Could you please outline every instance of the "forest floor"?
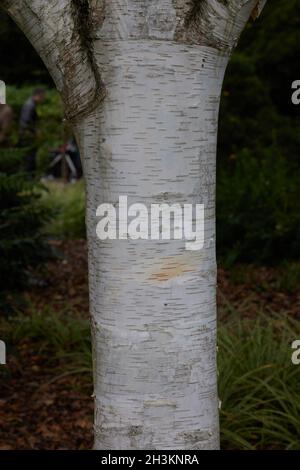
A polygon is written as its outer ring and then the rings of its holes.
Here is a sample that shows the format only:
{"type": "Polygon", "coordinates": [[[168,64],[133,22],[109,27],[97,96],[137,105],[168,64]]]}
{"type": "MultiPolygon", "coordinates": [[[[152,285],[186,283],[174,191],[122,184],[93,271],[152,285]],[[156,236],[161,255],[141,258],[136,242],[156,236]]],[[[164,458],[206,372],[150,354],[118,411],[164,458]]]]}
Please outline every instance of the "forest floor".
{"type": "MultiPolygon", "coordinates": [[[[1,376],[0,417],[0,450],[27,449],[92,449],[92,426],[93,406],[91,377],[82,376],[79,372],[75,374],[58,371],[59,360],[48,358],[51,352],[45,343],[32,342],[24,336],[9,351],[6,368],[1,376]]],[[[246,266],[239,265],[230,270],[220,267],[218,273],[218,302],[223,321],[236,309],[244,316],[255,316],[259,310],[270,314],[284,312],[299,319],[300,305],[300,289],[295,288],[294,276],[281,268],[246,266]]],[[[86,242],[82,240],[74,240],[69,242],[53,241],[53,247],[60,253],[59,257],[48,262],[47,269],[37,273],[37,277],[43,277],[43,285],[30,288],[25,294],[27,306],[21,315],[30,315],[30,310],[41,311],[46,307],[54,312],[60,312],[66,309],[88,319],[87,255],[86,242]]]]}

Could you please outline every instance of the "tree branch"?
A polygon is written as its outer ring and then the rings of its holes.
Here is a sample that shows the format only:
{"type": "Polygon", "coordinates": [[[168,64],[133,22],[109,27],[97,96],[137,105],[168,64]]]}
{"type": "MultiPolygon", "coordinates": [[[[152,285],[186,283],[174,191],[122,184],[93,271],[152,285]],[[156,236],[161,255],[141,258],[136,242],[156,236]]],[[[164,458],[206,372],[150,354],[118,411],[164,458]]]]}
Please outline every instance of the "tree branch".
{"type": "MultiPolygon", "coordinates": [[[[236,45],[240,35],[250,17],[256,19],[261,12],[267,0],[192,0],[192,5],[185,17],[183,24],[177,28],[176,35],[176,40],[192,43],[197,43],[213,47],[223,52],[230,54],[236,45]]],[[[187,0],[174,0],[177,5],[182,5],[187,0]]]]}
{"type": "Polygon", "coordinates": [[[249,18],[258,16],[267,0],[58,0],[0,0],[0,4],[25,33],[45,63],[63,98],[67,118],[73,121],[96,108],[104,96],[105,90],[96,61],[93,46],[95,37],[105,40],[161,39],[209,46],[229,55],[236,44],[240,34],[249,18]]]}
{"type": "Polygon", "coordinates": [[[7,12],[23,31],[35,48],[45,63],[63,99],[67,118],[74,121],[97,106],[104,95],[104,89],[98,68],[95,61],[92,34],[100,26],[103,19],[103,0],[0,0],[0,6],[7,12]]]}

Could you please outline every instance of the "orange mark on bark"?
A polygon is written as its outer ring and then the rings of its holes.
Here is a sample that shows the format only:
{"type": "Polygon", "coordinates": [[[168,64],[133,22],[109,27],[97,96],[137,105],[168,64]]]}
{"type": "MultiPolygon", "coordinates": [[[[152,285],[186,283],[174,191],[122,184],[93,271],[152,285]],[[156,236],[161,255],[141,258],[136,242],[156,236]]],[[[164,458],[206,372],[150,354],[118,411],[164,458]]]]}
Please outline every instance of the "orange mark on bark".
{"type": "Polygon", "coordinates": [[[158,270],[150,275],[149,280],[154,281],[164,282],[169,280],[180,276],[185,274],[186,273],[194,272],[196,271],[196,267],[195,266],[187,265],[186,263],[180,262],[170,262],[165,264],[158,270]]]}

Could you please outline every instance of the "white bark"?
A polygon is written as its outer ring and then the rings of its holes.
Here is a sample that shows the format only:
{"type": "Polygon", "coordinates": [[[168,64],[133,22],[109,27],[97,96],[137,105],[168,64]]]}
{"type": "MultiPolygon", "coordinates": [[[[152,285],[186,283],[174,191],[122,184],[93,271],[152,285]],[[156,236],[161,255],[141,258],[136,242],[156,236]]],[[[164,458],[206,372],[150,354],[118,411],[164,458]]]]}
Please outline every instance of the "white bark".
{"type": "Polygon", "coordinates": [[[218,443],[217,392],[216,388],[215,241],[214,213],[215,155],[218,103],[226,60],[210,48],[190,46],[162,41],[100,42],[96,46],[96,55],[108,92],[102,108],[86,118],[79,132],[81,147],[89,150],[83,163],[87,185],[87,219],[88,223],[91,306],[95,346],[96,448],[147,449],[163,449],[216,448],[218,443]],[[205,203],[205,245],[202,251],[185,251],[184,241],[117,240],[99,241],[96,236],[96,206],[104,202],[117,203],[120,194],[128,196],[128,203],[143,203],[149,207],[151,203],[205,203]]]}
{"type": "Polygon", "coordinates": [[[91,9],[88,23],[93,29],[93,36],[82,42],[82,33],[77,35],[76,16],[70,14],[71,1],[49,2],[47,14],[47,29],[50,24],[55,48],[46,48],[44,11],[37,7],[45,2],[33,0],[30,11],[14,7],[29,4],[26,0],[15,2],[4,2],[11,15],[16,18],[33,42],[42,41],[38,47],[60,87],[81,148],[87,185],[87,224],[88,230],[90,298],[94,345],[95,412],[95,449],[215,449],[219,447],[216,359],[216,308],[215,297],[216,275],[215,245],[215,161],[218,107],[223,77],[228,58],[245,23],[252,13],[255,17],[264,2],[251,0],[201,0],[192,2],[192,9],[189,0],[112,0],[105,2],[99,0],[81,1],[91,9]],[[184,241],[116,240],[98,241],[96,234],[96,207],[102,203],[117,203],[120,195],[127,195],[129,204],[137,202],[149,206],[154,203],[205,203],[205,243],[202,251],[185,251],[184,241]],[[58,8],[71,33],[64,36],[53,21],[58,8]],[[39,21],[32,17],[33,6],[39,13],[39,21]],[[76,73],[70,75],[70,60],[76,73]],[[80,112],[76,119],[76,101],[80,112]],[[70,92],[69,79],[75,88],[70,92]],[[71,47],[75,57],[69,57],[71,47]]]}

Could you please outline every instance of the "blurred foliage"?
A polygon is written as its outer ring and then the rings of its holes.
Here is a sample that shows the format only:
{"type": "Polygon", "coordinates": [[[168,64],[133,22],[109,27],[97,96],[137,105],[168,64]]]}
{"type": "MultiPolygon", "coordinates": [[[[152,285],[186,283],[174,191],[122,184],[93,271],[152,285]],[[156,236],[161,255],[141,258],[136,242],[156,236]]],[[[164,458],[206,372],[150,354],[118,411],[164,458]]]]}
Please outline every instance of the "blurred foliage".
{"type": "Polygon", "coordinates": [[[42,61],[36,53],[28,40],[9,16],[4,13],[0,7],[0,42],[1,46],[0,50],[1,78],[3,80],[8,84],[15,84],[19,85],[27,83],[37,83],[42,82],[52,84],[52,81],[42,61]]]}
{"type": "Polygon", "coordinates": [[[231,171],[225,168],[220,168],[218,176],[218,252],[225,262],[229,265],[237,260],[269,262],[277,262],[283,259],[291,259],[299,257],[300,243],[300,209],[299,186],[300,170],[292,171],[287,162],[275,148],[268,148],[260,153],[260,159],[248,149],[241,150],[237,155],[234,167],[231,171]]]}
{"type": "Polygon", "coordinates": [[[47,183],[48,192],[43,194],[43,201],[46,206],[49,207],[50,212],[54,212],[55,216],[45,228],[46,233],[52,237],[65,239],[80,238],[85,238],[86,234],[85,221],[85,203],[84,182],[81,180],[73,184],[66,184],[59,182],[51,182],[47,183]]]}
{"type": "Polygon", "coordinates": [[[3,308],[7,302],[7,293],[12,291],[16,292],[27,284],[30,277],[28,269],[37,265],[46,259],[50,252],[42,231],[44,225],[51,215],[47,207],[42,204],[40,200],[41,186],[29,180],[23,168],[25,158],[24,150],[0,150],[0,228],[1,232],[0,245],[0,276],[1,280],[0,291],[0,304],[3,308]]]}
{"type": "MultiPolygon", "coordinates": [[[[62,310],[56,311],[46,305],[40,310],[31,305],[30,315],[26,315],[19,313],[8,318],[0,318],[0,326],[2,338],[8,345],[9,349],[8,353],[11,355],[16,353],[23,341],[29,342],[33,350],[44,361],[43,370],[49,370],[52,376],[51,382],[58,380],[62,377],[75,374],[80,376],[80,386],[90,394],[92,389],[91,376],[92,376],[91,367],[92,354],[91,350],[90,323],[83,315],[71,310],[67,308],[62,310]]],[[[0,380],[5,380],[6,376],[10,373],[9,368],[0,368],[0,380]]]]}
{"type": "Polygon", "coordinates": [[[242,36],[238,50],[234,54],[228,67],[224,83],[220,112],[218,152],[217,199],[217,244],[218,256],[229,265],[237,260],[255,262],[274,263],[284,259],[299,259],[300,251],[299,234],[299,202],[300,198],[299,183],[300,113],[298,108],[291,103],[291,83],[299,78],[297,59],[300,53],[300,4],[298,0],[274,0],[268,3],[260,19],[254,23],[250,22],[242,36]]]}
{"type": "Polygon", "coordinates": [[[298,338],[300,330],[299,320],[294,320],[284,314],[270,316],[259,313],[252,318],[241,318],[240,312],[230,308],[230,321],[219,324],[218,337],[219,351],[218,355],[219,383],[219,396],[222,404],[220,412],[221,442],[222,449],[231,450],[296,450],[300,448],[299,429],[300,418],[299,385],[299,369],[291,362],[292,350],[290,346],[294,340],[298,338]]]}
{"type": "MultiPolygon", "coordinates": [[[[37,165],[40,175],[44,172],[50,161],[50,151],[57,148],[60,145],[72,134],[63,120],[63,109],[61,100],[59,95],[55,89],[50,89],[40,84],[39,86],[46,89],[45,102],[36,109],[39,117],[37,127],[38,131],[37,140],[38,151],[37,160],[37,165]]],[[[18,134],[19,118],[22,106],[27,99],[31,96],[33,91],[36,86],[24,86],[20,87],[12,86],[7,86],[7,101],[14,111],[14,119],[11,137],[12,145],[17,145],[18,141],[18,134]]]]}
{"type": "Polygon", "coordinates": [[[291,104],[290,95],[290,91],[291,81],[299,78],[299,66],[298,59],[300,51],[300,4],[299,0],[269,0],[261,16],[254,25],[250,23],[242,37],[239,48],[246,56],[251,56],[255,62],[258,75],[269,89],[271,98],[280,113],[300,117],[296,107],[291,104]]]}

